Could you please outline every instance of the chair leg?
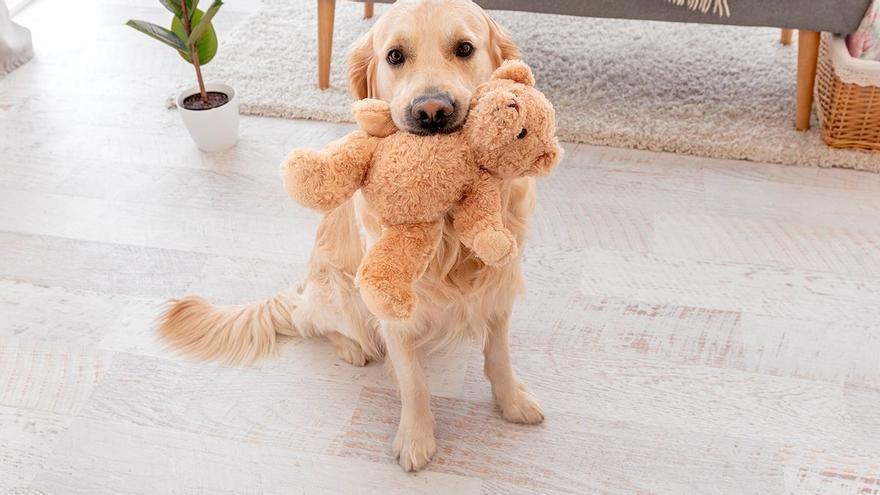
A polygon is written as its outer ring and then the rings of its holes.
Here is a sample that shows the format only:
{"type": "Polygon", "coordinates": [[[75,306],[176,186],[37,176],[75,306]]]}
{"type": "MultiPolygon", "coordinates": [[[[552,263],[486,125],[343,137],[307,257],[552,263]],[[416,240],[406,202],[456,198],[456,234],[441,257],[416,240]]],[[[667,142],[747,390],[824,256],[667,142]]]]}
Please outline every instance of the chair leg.
{"type": "Polygon", "coordinates": [[[330,67],[332,51],[332,45],[333,29],[335,14],[335,0],[317,0],[318,20],[318,85],[320,89],[327,89],[330,85],[330,67]]]}
{"type": "Polygon", "coordinates": [[[781,44],[786,46],[791,45],[793,36],[793,29],[782,28],[781,33],[780,40],[781,44]]]}
{"type": "Polygon", "coordinates": [[[368,19],[373,17],[374,11],[374,3],[372,2],[365,2],[364,5],[364,19],[368,19]]]}
{"type": "Polygon", "coordinates": [[[796,96],[797,107],[796,112],[796,128],[800,131],[805,131],[809,129],[817,64],[820,36],[819,32],[804,30],[799,30],[798,37],[797,91],[796,96]]]}

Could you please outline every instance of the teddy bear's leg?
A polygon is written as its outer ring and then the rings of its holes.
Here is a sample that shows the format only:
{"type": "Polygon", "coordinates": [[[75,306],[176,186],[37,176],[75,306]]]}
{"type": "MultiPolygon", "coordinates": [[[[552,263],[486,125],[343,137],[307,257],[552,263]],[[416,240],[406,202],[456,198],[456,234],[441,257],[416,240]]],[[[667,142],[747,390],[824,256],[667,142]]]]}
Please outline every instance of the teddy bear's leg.
{"type": "Polygon", "coordinates": [[[503,208],[500,193],[500,180],[485,173],[477,183],[473,185],[454,212],[454,227],[464,244],[473,251],[475,255],[488,265],[495,266],[504,266],[517,255],[517,247],[516,240],[504,225],[501,213],[503,208]]]}
{"type": "Polygon", "coordinates": [[[396,126],[393,121],[389,104],[382,100],[367,98],[353,102],[353,115],[359,127],[370,135],[380,137],[386,137],[398,131],[396,126]]]}
{"type": "Polygon", "coordinates": [[[285,189],[291,198],[304,206],[324,212],[334,209],[352,196],[362,184],[376,148],[381,138],[370,136],[362,131],[357,131],[329,144],[325,150],[299,149],[290,154],[281,167],[281,172],[285,189]]]}
{"type": "Polygon", "coordinates": [[[374,246],[368,251],[360,266],[357,278],[362,298],[370,311],[382,320],[405,320],[411,317],[415,309],[417,298],[412,285],[425,271],[438,246],[442,232],[442,221],[436,222],[387,226],[383,227],[381,236],[374,246]]]}

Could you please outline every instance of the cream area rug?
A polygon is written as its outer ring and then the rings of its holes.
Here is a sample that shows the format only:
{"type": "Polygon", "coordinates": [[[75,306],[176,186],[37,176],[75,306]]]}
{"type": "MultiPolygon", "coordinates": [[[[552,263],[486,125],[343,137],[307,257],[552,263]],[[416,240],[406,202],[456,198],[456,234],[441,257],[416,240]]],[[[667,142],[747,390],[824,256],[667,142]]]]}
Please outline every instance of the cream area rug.
{"type": "MultiPolygon", "coordinates": [[[[803,134],[794,130],[796,46],[782,47],[777,29],[600,19],[495,11],[491,15],[512,34],[522,50],[525,61],[533,67],[539,86],[557,107],[559,136],[563,141],[805,166],[840,167],[880,172],[880,154],[829,149],[821,142],[814,116],[813,129],[803,134]]],[[[216,61],[206,68],[208,79],[228,82],[238,90],[243,114],[350,122],[345,62],[349,45],[370,27],[372,21],[362,19],[363,5],[350,2],[337,2],[330,90],[319,91],[316,84],[316,9],[314,1],[264,0],[262,7],[225,36],[216,61]]],[[[380,16],[385,6],[376,4],[376,14],[380,16]]]]}

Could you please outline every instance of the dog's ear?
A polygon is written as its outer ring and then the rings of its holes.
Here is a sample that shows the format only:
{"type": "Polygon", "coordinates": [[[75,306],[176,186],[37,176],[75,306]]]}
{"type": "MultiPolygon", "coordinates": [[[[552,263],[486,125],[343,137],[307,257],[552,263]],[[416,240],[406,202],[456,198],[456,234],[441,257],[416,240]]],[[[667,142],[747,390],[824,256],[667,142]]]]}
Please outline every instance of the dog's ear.
{"type": "Polygon", "coordinates": [[[494,68],[498,68],[505,60],[516,59],[520,59],[520,52],[517,46],[507,32],[501,27],[483,10],[483,15],[489,27],[489,49],[494,68]]]}
{"type": "Polygon", "coordinates": [[[372,33],[372,29],[362,36],[352,45],[352,49],[348,61],[348,75],[350,92],[355,99],[361,99],[375,96],[375,58],[373,50],[372,33]]]}
{"type": "Polygon", "coordinates": [[[535,86],[534,76],[529,66],[520,60],[506,60],[499,68],[495,70],[492,76],[493,79],[502,79],[509,80],[529,86],[535,86]]]}

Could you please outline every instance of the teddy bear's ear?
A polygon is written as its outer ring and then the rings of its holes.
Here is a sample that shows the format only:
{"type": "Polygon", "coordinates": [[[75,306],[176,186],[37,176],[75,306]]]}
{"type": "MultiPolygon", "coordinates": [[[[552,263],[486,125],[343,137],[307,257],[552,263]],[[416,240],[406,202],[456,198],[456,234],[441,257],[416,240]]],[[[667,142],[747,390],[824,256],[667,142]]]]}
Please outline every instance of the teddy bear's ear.
{"type": "Polygon", "coordinates": [[[533,74],[529,66],[520,60],[506,60],[493,74],[493,79],[507,79],[530,86],[534,86],[535,82],[533,74]]]}
{"type": "Polygon", "coordinates": [[[352,107],[354,118],[358,125],[369,135],[379,137],[386,137],[392,134],[398,130],[393,121],[391,115],[390,107],[388,103],[384,101],[376,99],[363,99],[355,102],[352,107]]]}

